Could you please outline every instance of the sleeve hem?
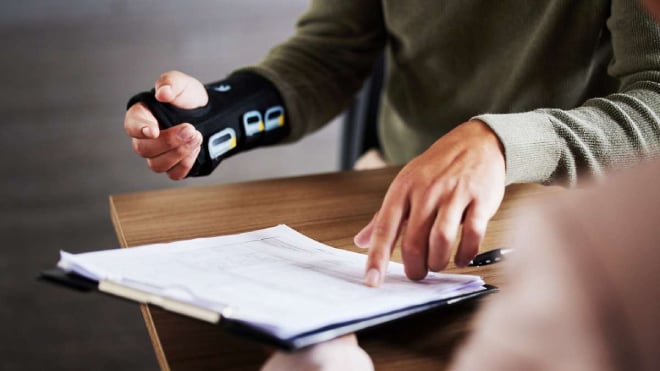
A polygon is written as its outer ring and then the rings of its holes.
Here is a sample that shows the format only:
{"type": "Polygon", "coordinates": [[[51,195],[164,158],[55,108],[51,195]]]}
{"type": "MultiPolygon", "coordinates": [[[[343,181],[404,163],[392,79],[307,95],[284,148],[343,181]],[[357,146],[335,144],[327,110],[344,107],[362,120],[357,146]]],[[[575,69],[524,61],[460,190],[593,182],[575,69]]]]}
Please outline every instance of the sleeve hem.
{"type": "Polygon", "coordinates": [[[533,111],[524,113],[502,114],[484,114],[471,118],[485,122],[498,137],[504,147],[506,167],[506,184],[519,183],[547,183],[555,171],[560,159],[560,152],[556,144],[559,140],[548,117],[542,113],[533,111]]]}

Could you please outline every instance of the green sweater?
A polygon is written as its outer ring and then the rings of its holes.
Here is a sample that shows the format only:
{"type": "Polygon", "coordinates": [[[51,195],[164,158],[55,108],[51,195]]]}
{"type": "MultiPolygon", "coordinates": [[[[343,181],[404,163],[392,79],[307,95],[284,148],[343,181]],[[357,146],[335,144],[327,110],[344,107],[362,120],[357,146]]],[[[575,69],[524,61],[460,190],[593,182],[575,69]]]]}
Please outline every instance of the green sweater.
{"type": "Polygon", "coordinates": [[[472,118],[483,120],[493,129],[504,145],[508,183],[529,182],[576,184],[579,179],[600,174],[608,167],[626,165],[638,157],[656,154],[660,145],[660,28],[641,8],[637,0],[381,0],[314,0],[299,21],[295,35],[272,50],[260,64],[249,68],[271,80],[283,95],[294,140],[321,127],[349,104],[383,50],[386,57],[386,71],[379,122],[380,138],[386,158],[398,165],[409,161],[454,127],[472,118]]]}

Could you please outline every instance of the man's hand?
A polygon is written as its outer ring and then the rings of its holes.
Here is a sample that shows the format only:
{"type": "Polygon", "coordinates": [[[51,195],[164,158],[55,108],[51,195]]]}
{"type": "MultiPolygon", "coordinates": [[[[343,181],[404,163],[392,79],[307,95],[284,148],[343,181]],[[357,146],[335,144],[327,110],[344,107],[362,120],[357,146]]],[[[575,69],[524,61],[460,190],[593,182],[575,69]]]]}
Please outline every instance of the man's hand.
{"type": "Polygon", "coordinates": [[[502,145],[497,137],[485,123],[474,119],[460,125],[435,142],[430,148],[407,164],[398,174],[388,189],[381,207],[369,224],[356,235],[354,240],[357,246],[369,248],[365,284],[376,287],[382,283],[388,262],[399,236],[402,236],[402,256],[406,274],[411,280],[422,280],[429,271],[439,271],[447,266],[452,248],[456,241],[460,224],[463,224],[462,237],[455,258],[456,266],[466,266],[477,253],[488,223],[498,208],[504,195],[505,179],[505,162],[502,145]]]}
{"type": "MultiPolygon", "coordinates": [[[[159,173],[166,172],[171,179],[176,180],[184,178],[193,166],[201,147],[202,135],[190,123],[184,123],[161,131],[156,119],[143,103],[137,103],[129,108],[125,116],[124,127],[127,133],[132,139],[133,147],[136,153],[147,160],[148,166],[155,172],[159,173]]],[[[155,85],[155,96],[158,101],[171,104],[181,109],[192,109],[206,106],[208,98],[205,88],[199,80],[177,71],[171,71],[161,75],[155,85]]]]}

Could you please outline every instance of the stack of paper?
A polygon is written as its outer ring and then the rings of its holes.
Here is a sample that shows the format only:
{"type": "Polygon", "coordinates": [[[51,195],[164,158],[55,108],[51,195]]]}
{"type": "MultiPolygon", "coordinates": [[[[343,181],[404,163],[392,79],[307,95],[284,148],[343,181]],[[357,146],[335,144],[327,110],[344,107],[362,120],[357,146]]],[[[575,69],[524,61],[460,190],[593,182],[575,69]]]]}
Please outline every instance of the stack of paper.
{"type": "Polygon", "coordinates": [[[333,248],[313,240],[284,225],[242,234],[150,245],[126,249],[101,251],[74,255],[62,252],[59,267],[99,282],[99,289],[137,301],[152,303],[177,312],[216,323],[222,318],[247,324],[277,338],[287,339],[322,328],[377,317],[403,309],[483,290],[484,283],[479,276],[432,273],[423,281],[413,282],[406,278],[401,264],[390,262],[384,285],[378,288],[368,288],[363,283],[366,255],[333,248]]]}

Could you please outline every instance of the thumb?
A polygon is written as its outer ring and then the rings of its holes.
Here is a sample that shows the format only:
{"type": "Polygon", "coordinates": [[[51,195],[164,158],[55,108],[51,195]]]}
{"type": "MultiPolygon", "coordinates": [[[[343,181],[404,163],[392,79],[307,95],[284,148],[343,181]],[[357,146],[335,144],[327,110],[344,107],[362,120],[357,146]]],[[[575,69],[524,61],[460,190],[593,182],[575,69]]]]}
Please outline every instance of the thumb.
{"type": "Polygon", "coordinates": [[[200,81],[188,75],[178,71],[170,71],[161,75],[155,84],[155,96],[158,101],[165,103],[169,103],[179,108],[186,109],[192,109],[202,107],[206,105],[208,101],[208,96],[205,88],[200,81]]]}
{"type": "Polygon", "coordinates": [[[354,236],[354,243],[357,247],[362,248],[368,248],[370,244],[373,231],[373,227],[376,222],[378,215],[377,211],[369,223],[360,231],[354,236]]]}

